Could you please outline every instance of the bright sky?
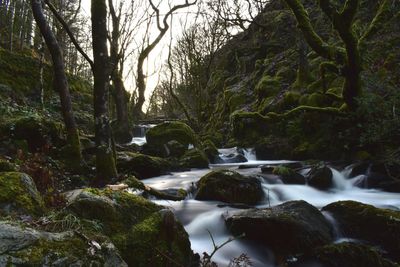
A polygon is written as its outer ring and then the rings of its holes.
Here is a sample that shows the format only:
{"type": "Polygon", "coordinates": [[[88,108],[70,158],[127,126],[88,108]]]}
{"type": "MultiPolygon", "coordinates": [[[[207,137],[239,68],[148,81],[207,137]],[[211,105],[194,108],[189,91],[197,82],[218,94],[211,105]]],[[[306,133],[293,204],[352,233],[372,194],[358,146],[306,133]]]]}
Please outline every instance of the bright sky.
{"type": "MultiPolygon", "coordinates": [[[[146,63],[148,75],[147,82],[146,97],[146,101],[144,109],[146,109],[150,97],[152,92],[157,85],[160,79],[160,70],[167,60],[168,54],[168,46],[170,42],[170,32],[168,32],[163,39],[151,53],[146,63]]],[[[196,12],[197,8],[195,6],[188,9],[183,9],[173,17],[172,27],[169,28],[173,30],[172,34],[174,38],[182,32],[185,25],[193,19],[189,18],[187,20],[187,12],[196,12]]],[[[136,60],[130,59],[125,67],[125,85],[127,90],[131,92],[135,90],[135,79],[133,73],[136,73],[136,60]]],[[[161,3],[159,8],[162,14],[165,14],[168,10],[168,1],[162,0],[154,0],[154,4],[161,3]]],[[[86,16],[90,17],[90,0],[82,0],[82,11],[86,16]]],[[[140,44],[142,37],[146,30],[146,25],[143,25],[139,30],[134,42],[140,44]]],[[[153,24],[150,30],[151,36],[150,41],[154,40],[155,36],[158,34],[158,30],[155,24],[153,24]]],[[[171,4],[175,5],[184,3],[184,0],[171,0],[171,4]]],[[[138,8],[143,8],[143,13],[148,1],[144,0],[143,5],[138,8]]],[[[137,51],[135,56],[133,57],[137,57],[137,51]]],[[[118,7],[118,4],[114,6],[118,7]]]]}

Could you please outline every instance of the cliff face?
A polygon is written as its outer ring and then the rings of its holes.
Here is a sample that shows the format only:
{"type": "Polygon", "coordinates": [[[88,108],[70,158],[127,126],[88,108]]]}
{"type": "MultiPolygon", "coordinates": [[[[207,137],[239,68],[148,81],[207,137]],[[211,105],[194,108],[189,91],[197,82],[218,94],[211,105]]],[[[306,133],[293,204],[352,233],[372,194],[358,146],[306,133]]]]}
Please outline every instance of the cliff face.
{"type": "MultiPolygon", "coordinates": [[[[282,138],[292,148],[290,154],[295,150],[313,150],[309,147],[312,141],[321,143],[316,151],[326,146],[329,138],[337,141],[342,152],[345,146],[359,145],[349,137],[344,138],[344,133],[353,122],[348,118],[344,120],[332,115],[322,114],[318,115],[302,113],[294,118],[266,123],[258,119],[269,112],[284,113],[299,106],[343,108],[342,91],[343,77],[340,72],[344,66],[332,66],[339,71],[327,69],[323,74],[321,70],[321,63],[326,62],[309,47],[297,25],[295,17],[282,1],[275,0],[267,4],[263,13],[259,14],[247,30],[234,37],[216,55],[207,89],[209,94],[213,96],[215,109],[211,112],[208,126],[213,132],[220,131],[222,135],[214,139],[233,144],[252,145],[265,142],[265,137],[282,138]],[[244,112],[251,112],[251,116],[241,116],[244,112]],[[234,143],[232,137],[237,138],[234,143]]],[[[400,22],[399,18],[400,4],[396,1],[387,1],[384,10],[381,5],[384,1],[361,1],[352,29],[359,38],[374,24],[374,30],[360,47],[363,67],[362,80],[364,95],[371,93],[376,97],[388,94],[399,82],[400,48],[400,22]],[[383,14],[378,21],[375,17],[380,11],[383,14]]],[[[333,47],[344,46],[338,35],[334,30],[327,16],[323,14],[315,2],[303,0],[304,5],[310,16],[312,25],[324,41],[333,47]]],[[[336,5],[341,8],[345,1],[337,1],[336,5]]],[[[350,135],[358,134],[355,130],[350,135]]],[[[340,153],[336,151],[329,156],[340,153]]]]}

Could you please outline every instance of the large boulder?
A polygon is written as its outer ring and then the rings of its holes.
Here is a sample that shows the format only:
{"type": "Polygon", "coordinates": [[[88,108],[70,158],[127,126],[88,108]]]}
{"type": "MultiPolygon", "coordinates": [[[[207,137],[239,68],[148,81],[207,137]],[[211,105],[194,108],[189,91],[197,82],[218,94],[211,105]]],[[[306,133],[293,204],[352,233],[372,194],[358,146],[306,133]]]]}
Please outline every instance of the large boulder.
{"type": "Polygon", "coordinates": [[[376,249],[366,245],[356,243],[344,242],[345,243],[331,244],[316,249],[309,255],[303,255],[296,263],[288,265],[291,267],[312,266],[346,267],[399,267],[399,265],[383,257],[381,253],[376,249]]]}
{"type": "Polygon", "coordinates": [[[198,138],[194,132],[186,123],[180,122],[175,121],[173,122],[165,122],[154,127],[150,129],[146,132],[146,136],[147,144],[151,147],[162,147],[172,140],[174,140],[187,147],[191,144],[195,146],[199,146],[199,142],[198,138]]]}
{"type": "Polygon", "coordinates": [[[16,213],[20,214],[37,215],[41,215],[44,210],[44,203],[42,198],[36,187],[35,183],[30,176],[24,173],[14,172],[2,172],[0,175],[0,216],[2,213],[9,214],[16,213]]]}
{"type": "Polygon", "coordinates": [[[197,183],[198,191],[195,198],[198,200],[215,200],[230,203],[234,203],[255,204],[263,198],[264,194],[261,186],[261,182],[256,178],[252,177],[246,177],[234,171],[228,170],[221,170],[217,171],[213,171],[201,178],[197,183]]]}
{"type": "Polygon", "coordinates": [[[74,232],[70,231],[56,233],[36,230],[26,226],[14,223],[0,221],[0,266],[108,266],[106,267],[119,266],[124,267],[128,265],[123,261],[114,245],[103,237],[95,237],[91,236],[91,240],[86,240],[74,232]]]}
{"type": "Polygon", "coordinates": [[[188,150],[185,154],[184,154],[180,160],[180,163],[182,167],[187,168],[208,168],[209,162],[207,157],[205,153],[201,150],[197,148],[196,148],[188,150]]]}
{"type": "Polygon", "coordinates": [[[167,173],[168,170],[171,169],[170,163],[164,159],[157,157],[150,156],[138,153],[128,152],[122,152],[118,153],[117,162],[117,166],[120,172],[134,175],[140,179],[143,179],[162,175],[167,173]]]}
{"type": "Polygon", "coordinates": [[[279,256],[293,255],[299,253],[303,253],[311,251],[316,247],[328,244],[332,241],[332,230],[329,223],[317,208],[304,201],[291,201],[271,208],[259,209],[251,209],[230,214],[225,217],[225,221],[228,229],[235,235],[240,235],[244,233],[246,239],[253,240],[269,247],[279,256]]]}
{"type": "Polygon", "coordinates": [[[121,252],[123,259],[127,262],[129,266],[164,266],[170,264],[174,265],[177,261],[181,266],[189,266],[193,257],[188,236],[183,227],[176,219],[171,211],[165,209],[141,197],[125,192],[116,192],[109,190],[102,191],[93,189],[86,189],[73,197],[70,201],[68,209],[81,218],[98,221],[103,225],[103,231],[112,241],[121,252]]]}
{"type": "Polygon", "coordinates": [[[333,174],[331,169],[325,165],[315,165],[311,170],[308,176],[308,185],[309,185],[318,189],[325,190],[330,189],[333,185],[333,174]]]}
{"type": "Polygon", "coordinates": [[[396,260],[400,260],[400,212],[391,210],[377,208],[373,206],[353,201],[338,201],[330,204],[321,209],[330,213],[334,217],[345,236],[348,237],[360,239],[368,241],[380,246],[384,249],[396,260]]]}

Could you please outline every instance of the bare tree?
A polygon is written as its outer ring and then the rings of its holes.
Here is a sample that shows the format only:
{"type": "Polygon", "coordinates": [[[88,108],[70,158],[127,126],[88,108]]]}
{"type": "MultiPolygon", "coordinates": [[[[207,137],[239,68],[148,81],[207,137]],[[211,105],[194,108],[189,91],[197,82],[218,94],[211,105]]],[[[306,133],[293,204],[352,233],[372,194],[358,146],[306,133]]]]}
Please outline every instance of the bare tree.
{"type": "Polygon", "coordinates": [[[197,0],[192,1],[194,2],[189,2],[189,0],[185,0],[185,4],[177,5],[173,6],[162,18],[159,8],[154,4],[152,0],[148,0],[155,14],[156,20],[157,28],[159,32],[155,39],[142,49],[139,55],[137,65],[137,86],[138,96],[137,100],[134,104],[132,112],[135,119],[138,119],[144,116],[143,115],[142,108],[145,101],[146,79],[143,68],[145,60],[166,34],[170,26],[168,22],[169,17],[176,11],[180,9],[186,8],[195,4],[196,4],[197,0]]]}
{"type": "Polygon", "coordinates": [[[63,56],[62,51],[56,38],[48,24],[43,12],[41,0],[31,0],[31,6],[35,20],[41,32],[52,57],[54,74],[54,87],[59,93],[61,101],[61,108],[63,117],[67,132],[67,137],[69,157],[70,162],[76,167],[80,166],[82,160],[80,146],[79,135],[73,112],[72,108],[68,82],[65,71],[63,56]]]}

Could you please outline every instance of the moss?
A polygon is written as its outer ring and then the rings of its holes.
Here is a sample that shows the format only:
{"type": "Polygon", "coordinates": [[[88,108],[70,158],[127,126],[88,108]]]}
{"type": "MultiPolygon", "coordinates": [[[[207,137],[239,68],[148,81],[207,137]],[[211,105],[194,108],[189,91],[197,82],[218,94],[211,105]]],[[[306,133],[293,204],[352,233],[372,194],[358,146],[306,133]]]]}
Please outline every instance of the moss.
{"type": "Polygon", "coordinates": [[[280,77],[273,77],[268,75],[264,75],[258,82],[255,88],[255,92],[256,92],[258,99],[263,99],[270,96],[277,94],[281,89],[282,85],[280,79],[280,77]]]}
{"type": "Polygon", "coordinates": [[[44,209],[44,203],[42,198],[37,190],[32,178],[27,175],[27,174],[15,172],[5,172],[0,174],[0,206],[4,212],[9,213],[16,212],[20,212],[25,213],[31,215],[39,215],[43,213],[44,209]]]}
{"type": "Polygon", "coordinates": [[[16,171],[16,166],[8,161],[1,159],[0,160],[0,172],[12,172],[16,171]]]}
{"type": "Polygon", "coordinates": [[[361,244],[345,242],[344,243],[334,244],[324,246],[316,249],[312,256],[309,257],[309,258],[322,264],[325,266],[340,267],[344,266],[353,267],[363,266],[368,267],[394,267],[398,266],[398,265],[383,257],[377,249],[361,244]]]}
{"type": "Polygon", "coordinates": [[[180,122],[175,121],[173,122],[166,122],[158,125],[148,130],[146,134],[146,138],[148,146],[158,147],[162,146],[166,144],[170,141],[175,140],[179,142],[183,145],[187,146],[192,143],[195,147],[199,145],[199,141],[197,136],[191,128],[187,124],[180,122]]]}
{"type": "Polygon", "coordinates": [[[213,160],[215,157],[219,155],[218,149],[217,148],[213,142],[209,139],[208,139],[204,141],[203,144],[204,151],[207,156],[209,160],[213,160]]]}
{"type": "Polygon", "coordinates": [[[247,98],[245,94],[242,92],[243,93],[234,92],[226,93],[229,91],[225,91],[225,98],[227,101],[230,112],[231,113],[243,106],[247,102],[247,98]]]}
{"type": "Polygon", "coordinates": [[[274,167],[273,172],[273,174],[281,176],[287,176],[294,175],[295,172],[290,168],[285,166],[279,165],[281,166],[274,167]]]}
{"type": "Polygon", "coordinates": [[[196,148],[189,150],[184,154],[180,160],[181,166],[188,168],[208,168],[209,161],[204,151],[201,150],[197,148],[196,148]]]}

